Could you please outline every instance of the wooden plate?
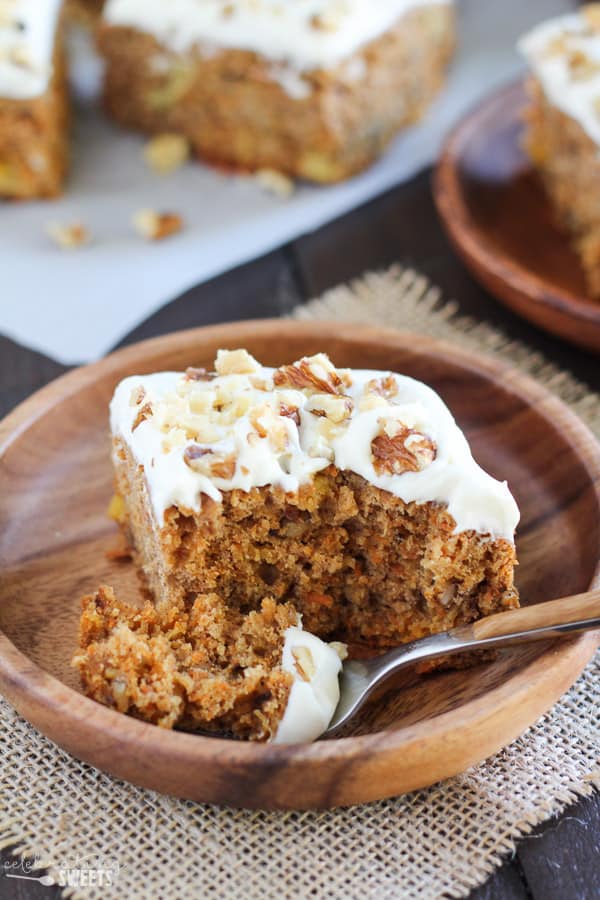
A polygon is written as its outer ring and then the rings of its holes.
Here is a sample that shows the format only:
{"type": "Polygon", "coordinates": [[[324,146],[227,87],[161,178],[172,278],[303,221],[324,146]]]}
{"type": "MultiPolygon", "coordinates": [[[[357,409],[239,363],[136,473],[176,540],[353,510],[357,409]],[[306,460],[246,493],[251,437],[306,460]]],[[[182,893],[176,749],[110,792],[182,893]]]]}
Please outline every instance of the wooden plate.
{"type": "Polygon", "coordinates": [[[521,147],[523,127],[522,114],[526,101],[524,85],[519,83],[496,92],[462,120],[449,137],[442,152],[434,178],[434,193],[439,213],[457,250],[476,278],[495,296],[518,314],[544,329],[585,348],[600,352],[600,302],[588,298],[582,268],[564,233],[554,225],[551,207],[521,147]]]}
{"type": "Polygon", "coordinates": [[[538,602],[600,585],[600,450],[591,434],[558,400],[514,370],[421,336],[337,323],[307,323],[267,320],[210,327],[169,335],[122,350],[93,365],[65,375],[30,398],[0,424],[0,690],[39,730],[81,759],[134,783],[191,799],[247,807],[284,808],[328,807],[373,800],[424,786],[461,771],[500,749],[540,716],[571,684],[595,650],[598,636],[589,635],[562,642],[513,649],[491,662],[466,671],[440,673],[399,685],[368,710],[355,736],[306,745],[268,746],[167,731],[119,714],[82,696],[69,661],[75,648],[80,596],[105,581],[129,596],[138,588],[132,567],[105,558],[116,531],[105,513],[112,486],[107,433],[107,405],[117,382],[126,375],[191,365],[210,365],[217,348],[244,346],[266,363],[275,365],[325,349],[338,365],[393,369],[427,381],[445,397],[470,439],[477,459],[495,475],[508,479],[521,508],[518,582],[525,601],[538,602]]]}

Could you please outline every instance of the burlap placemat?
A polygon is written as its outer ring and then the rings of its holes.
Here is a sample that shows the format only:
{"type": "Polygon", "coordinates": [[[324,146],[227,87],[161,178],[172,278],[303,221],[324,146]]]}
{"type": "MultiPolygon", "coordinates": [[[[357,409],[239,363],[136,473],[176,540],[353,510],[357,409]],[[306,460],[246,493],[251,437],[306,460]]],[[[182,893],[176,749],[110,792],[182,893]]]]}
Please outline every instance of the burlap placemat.
{"type": "MultiPolygon", "coordinates": [[[[514,847],[516,839],[581,795],[600,787],[599,745],[600,660],[599,656],[553,710],[504,751],[461,776],[400,798],[337,811],[278,813],[235,811],[177,800],[128,785],[75,760],[41,736],[1,700],[0,705],[0,843],[32,858],[34,866],[47,866],[56,883],[94,881],[96,885],[66,889],[67,896],[91,898],[162,898],[202,897],[289,900],[308,897],[436,900],[443,895],[459,898],[481,883],[514,847]]],[[[600,397],[523,345],[509,341],[491,327],[457,316],[454,304],[441,305],[439,293],[421,276],[397,267],[334,290],[295,313],[299,318],[336,318],[412,329],[497,355],[535,376],[575,409],[600,435],[600,397]]],[[[20,860],[12,874],[27,873],[20,860]]]]}

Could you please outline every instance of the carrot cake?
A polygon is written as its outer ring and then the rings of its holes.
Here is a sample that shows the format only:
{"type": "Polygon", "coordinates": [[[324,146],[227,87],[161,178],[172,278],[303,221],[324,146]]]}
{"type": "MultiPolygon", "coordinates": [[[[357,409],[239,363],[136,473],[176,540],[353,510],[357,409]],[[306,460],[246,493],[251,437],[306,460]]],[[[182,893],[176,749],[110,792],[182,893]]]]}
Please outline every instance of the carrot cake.
{"type": "Polygon", "coordinates": [[[218,164],[242,170],[269,169],[319,182],[334,182],[360,171],[378,157],[399,129],[420,119],[441,86],[454,45],[454,10],[451,0],[307,0],[283,3],[278,0],[181,0],[177,3],[149,3],[144,0],[107,0],[99,33],[99,45],[106,62],[105,107],[119,124],[150,133],[180,133],[187,137],[198,156],[218,164]]]}
{"type": "Polygon", "coordinates": [[[68,157],[67,137],[69,110],[65,60],[62,45],[60,26],[61,0],[4,0],[0,5],[0,197],[21,198],[51,197],[60,193],[66,173],[68,157]]]}
{"type": "Polygon", "coordinates": [[[547,21],[533,30],[520,41],[520,48],[530,65],[529,100],[525,145],[532,162],[540,174],[559,223],[571,236],[587,277],[590,293],[595,297],[600,297],[600,3],[583,6],[578,12],[547,21]]]}
{"type": "Polygon", "coordinates": [[[244,350],[218,351],[213,373],[199,368],[126,378],[116,389],[110,413],[117,492],[111,510],[122,526],[154,600],[141,610],[124,605],[106,588],[84,600],[80,649],[75,661],[90,697],[161,725],[229,731],[240,737],[264,740],[311,740],[325,729],[337,702],[340,642],[357,642],[383,649],[519,605],[513,578],[518,510],[507,486],[484,472],[473,459],[466,439],[440,397],[422,382],[388,372],[337,369],[323,353],[274,369],[263,367],[244,350]]]}

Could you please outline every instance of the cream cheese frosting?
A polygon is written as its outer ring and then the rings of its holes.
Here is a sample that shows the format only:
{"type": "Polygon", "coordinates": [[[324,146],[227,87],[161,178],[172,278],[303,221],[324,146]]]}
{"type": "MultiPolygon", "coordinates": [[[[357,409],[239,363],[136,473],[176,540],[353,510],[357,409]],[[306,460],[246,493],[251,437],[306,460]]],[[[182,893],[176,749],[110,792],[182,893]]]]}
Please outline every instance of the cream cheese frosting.
{"type": "Polygon", "coordinates": [[[56,32],[62,0],[0,0],[0,97],[18,100],[30,99],[43,95],[47,89],[52,75],[52,64],[56,32]]]}
{"type": "Polygon", "coordinates": [[[512,542],[520,513],[507,485],[484,472],[473,458],[467,440],[439,395],[426,385],[407,376],[371,370],[337,370],[323,353],[278,370],[262,366],[244,351],[218,351],[215,375],[193,370],[128,377],[118,385],[111,403],[111,429],[129,448],[137,463],[143,467],[155,516],[160,526],[171,505],[187,511],[201,511],[203,495],[219,503],[224,491],[272,485],[294,493],[330,464],[354,473],[406,502],[445,504],[459,532],[469,530],[512,542]]]}
{"type": "Polygon", "coordinates": [[[576,121],[596,144],[600,145],[600,7],[594,11],[590,9],[556,18],[540,24],[520,40],[519,48],[541,86],[548,101],[562,112],[576,121]]]}
{"type": "MultiPolygon", "coordinates": [[[[359,47],[382,34],[407,12],[415,7],[432,5],[434,0],[232,0],[109,0],[104,11],[105,20],[111,24],[132,27],[153,35],[161,44],[178,53],[185,53],[195,46],[204,45],[253,51],[273,61],[284,62],[300,70],[330,68],[353,54],[359,47]]],[[[435,0],[445,5],[453,0],[435,0]]]]}
{"type": "Polygon", "coordinates": [[[298,627],[291,627],[285,630],[281,667],[293,676],[293,682],[285,711],[271,743],[295,743],[313,741],[326,730],[333,716],[340,697],[339,680],[345,648],[342,644],[327,644],[311,633],[304,631],[299,623],[298,627]]]}

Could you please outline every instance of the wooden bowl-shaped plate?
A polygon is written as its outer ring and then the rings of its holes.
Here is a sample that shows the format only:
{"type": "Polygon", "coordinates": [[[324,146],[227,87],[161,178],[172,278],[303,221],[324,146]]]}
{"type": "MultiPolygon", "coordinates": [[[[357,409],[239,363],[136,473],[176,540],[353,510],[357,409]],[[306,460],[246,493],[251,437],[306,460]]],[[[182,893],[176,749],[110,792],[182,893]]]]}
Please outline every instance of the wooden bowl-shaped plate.
{"type": "Polygon", "coordinates": [[[243,346],[267,364],[276,365],[325,349],[338,365],[397,370],[428,382],[446,399],[470,439],[476,459],[495,476],[508,479],[523,513],[518,538],[518,582],[524,601],[534,603],[600,586],[600,450],[590,432],[557,400],[517,371],[422,336],[337,323],[302,323],[278,320],[228,324],[168,335],[120,351],[95,364],[69,373],[31,397],[0,424],[0,691],[42,732],[79,758],[137,784],[195,800],[250,807],[279,808],[329,807],[379,799],[421,787],[464,770],[507,744],[551,706],[579,674],[597,646],[597,635],[515,648],[470,670],[442,672],[398,685],[368,709],[353,736],[291,746],[262,745],[164,730],[118,713],[82,696],[70,662],[76,643],[80,596],[105,581],[130,598],[139,589],[133,567],[106,558],[117,531],[105,515],[112,488],[106,408],[117,382],[128,374],[211,364],[217,348],[243,346]]]}
{"type": "Polygon", "coordinates": [[[526,101],[524,84],[518,83],[495,93],[464,118],[450,135],[443,149],[434,178],[434,193],[438,211],[457,250],[476,278],[498,299],[520,315],[542,328],[564,339],[593,351],[600,351],[600,303],[588,297],[582,268],[566,234],[555,225],[551,208],[538,179],[522,149],[523,113],[526,101]]]}

